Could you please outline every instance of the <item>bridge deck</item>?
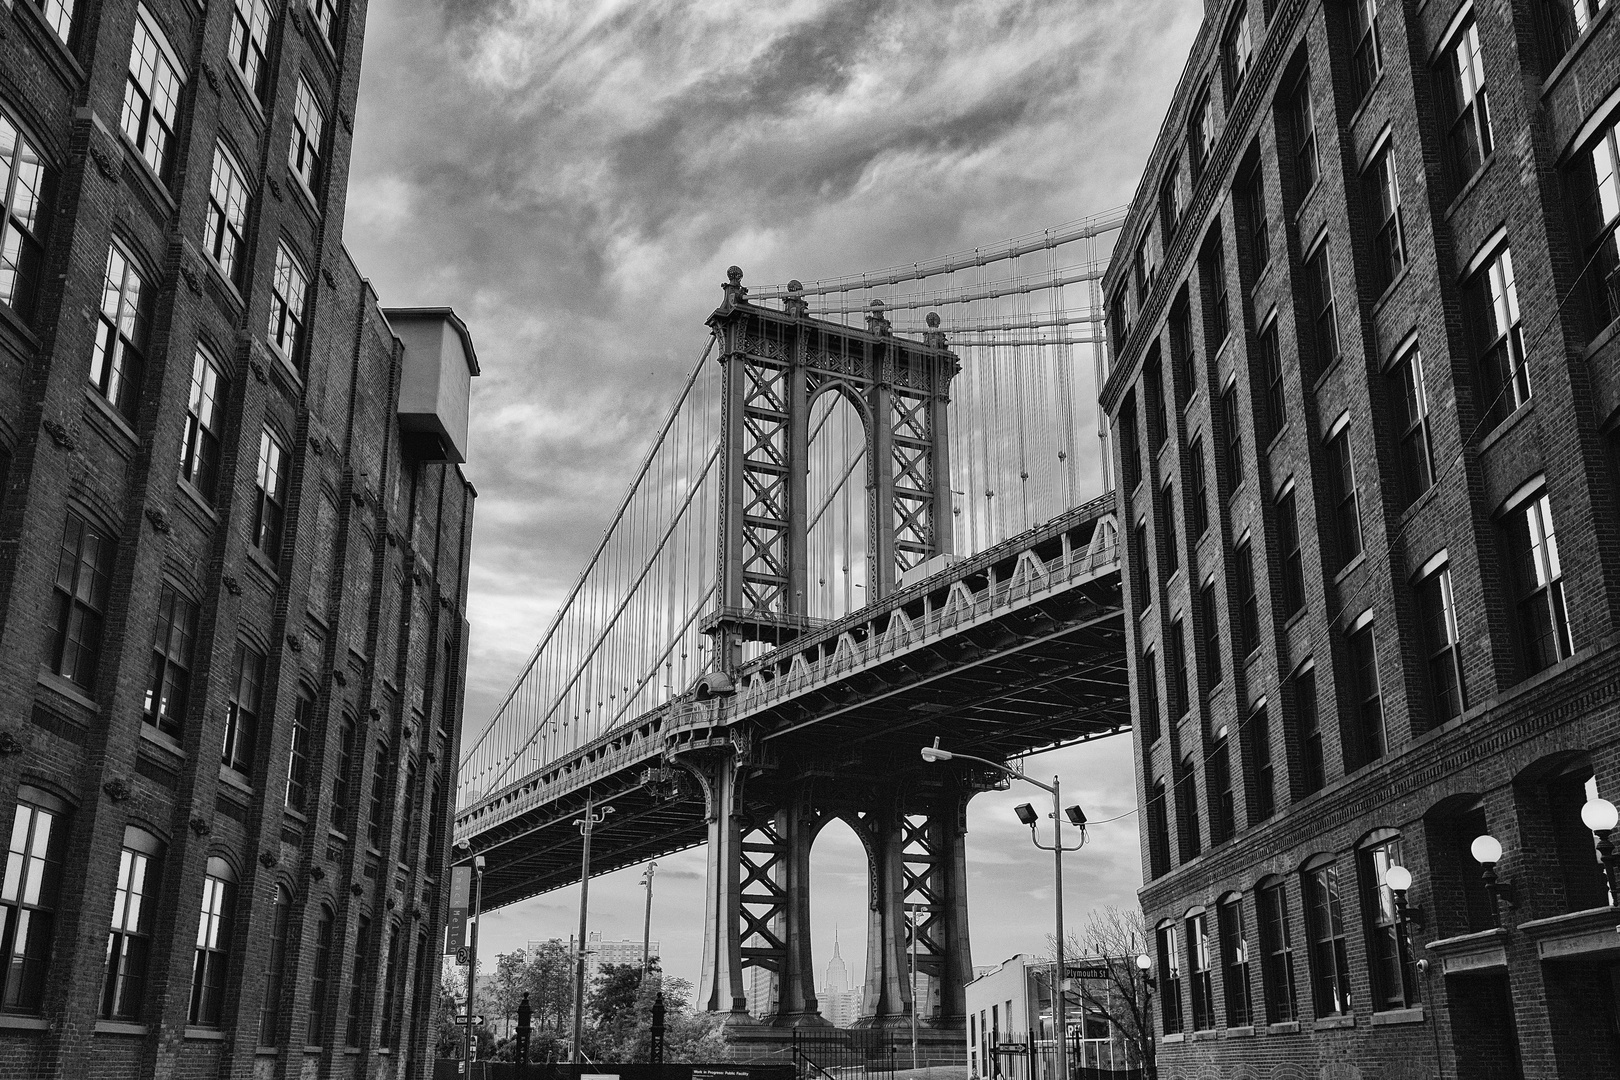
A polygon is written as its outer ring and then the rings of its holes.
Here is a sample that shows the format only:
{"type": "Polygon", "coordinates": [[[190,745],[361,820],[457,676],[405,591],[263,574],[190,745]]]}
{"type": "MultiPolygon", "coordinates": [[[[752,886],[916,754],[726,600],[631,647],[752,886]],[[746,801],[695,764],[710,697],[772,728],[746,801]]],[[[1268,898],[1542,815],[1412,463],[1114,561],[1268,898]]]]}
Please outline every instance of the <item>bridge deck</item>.
{"type": "Polygon", "coordinates": [[[999,759],[1129,729],[1130,721],[1112,496],[1087,504],[769,652],[736,672],[735,692],[703,701],[686,699],[661,708],[477,802],[456,816],[455,841],[487,856],[485,903],[498,906],[577,881],[580,853],[575,819],[589,790],[597,802],[611,801],[616,811],[593,837],[593,872],[604,872],[704,842],[706,807],[697,783],[669,761],[682,751],[741,740],[763,748],[765,760],[789,763],[796,776],[823,771],[891,784],[924,770],[916,749],[938,736],[950,747],[999,759]]]}

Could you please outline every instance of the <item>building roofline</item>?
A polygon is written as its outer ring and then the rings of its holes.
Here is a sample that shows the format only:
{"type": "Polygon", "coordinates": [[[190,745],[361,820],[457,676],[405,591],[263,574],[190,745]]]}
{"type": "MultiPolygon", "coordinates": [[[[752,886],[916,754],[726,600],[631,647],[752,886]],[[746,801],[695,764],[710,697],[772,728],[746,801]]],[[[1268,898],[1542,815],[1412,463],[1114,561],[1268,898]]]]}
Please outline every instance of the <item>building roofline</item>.
{"type": "Polygon", "coordinates": [[[465,352],[468,365],[473,376],[479,376],[481,373],[471,335],[468,328],[450,306],[427,306],[423,307],[391,307],[379,308],[391,325],[394,320],[441,319],[449,322],[459,335],[465,352]]]}

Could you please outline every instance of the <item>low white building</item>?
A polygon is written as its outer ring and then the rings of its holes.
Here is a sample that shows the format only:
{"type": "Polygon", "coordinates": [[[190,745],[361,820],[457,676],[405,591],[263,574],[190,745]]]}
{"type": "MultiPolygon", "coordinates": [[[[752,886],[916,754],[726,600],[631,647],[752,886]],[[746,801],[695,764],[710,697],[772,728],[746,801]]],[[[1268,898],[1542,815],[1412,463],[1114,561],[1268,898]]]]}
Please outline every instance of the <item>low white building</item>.
{"type": "MultiPolygon", "coordinates": [[[[980,974],[966,986],[968,1061],[972,1077],[1012,1080],[1051,1080],[1056,1076],[1053,1007],[1051,991],[1052,959],[1020,952],[995,966],[979,969],[980,974]]],[[[1066,1016],[1072,1067],[1084,1066],[1128,1076],[1139,1065],[1125,1039],[1105,1014],[1086,1007],[1073,985],[1068,991],[1066,1016]]]]}

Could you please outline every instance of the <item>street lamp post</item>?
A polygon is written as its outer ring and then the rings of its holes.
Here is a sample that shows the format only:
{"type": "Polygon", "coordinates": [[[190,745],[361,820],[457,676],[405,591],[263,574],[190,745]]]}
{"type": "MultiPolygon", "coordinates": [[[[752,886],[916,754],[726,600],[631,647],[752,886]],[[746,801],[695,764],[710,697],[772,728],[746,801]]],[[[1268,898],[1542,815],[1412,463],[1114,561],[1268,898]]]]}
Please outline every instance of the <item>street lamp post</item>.
{"type": "Polygon", "coordinates": [[[574,820],[582,835],[582,864],[578,946],[574,987],[572,1062],[576,1065],[583,1064],[582,1035],[588,888],[590,872],[592,829],[615,810],[610,806],[594,812],[591,796],[588,791],[583,817],[574,820]]]}
{"type": "Polygon", "coordinates": [[[474,902],[469,952],[466,1024],[466,1037],[464,1049],[467,1077],[471,1078],[471,1063],[474,1058],[474,1038],[473,1021],[475,1002],[475,982],[477,967],[478,934],[481,911],[481,894],[482,878],[486,865],[485,857],[479,854],[473,860],[474,878],[474,902]]]}
{"type": "Polygon", "coordinates": [[[1062,853],[1066,850],[1076,850],[1084,844],[1085,817],[1078,806],[1069,808],[1070,821],[1081,829],[1082,842],[1074,848],[1064,848],[1061,838],[1061,828],[1065,813],[1061,805],[1059,778],[1055,776],[1050,786],[995,761],[973,755],[952,752],[939,748],[937,737],[934,746],[921,748],[921,756],[925,761],[934,763],[953,760],[970,761],[995,770],[1012,778],[1024,781],[1051,793],[1053,802],[1054,843],[1049,848],[1040,842],[1035,832],[1038,818],[1027,804],[1019,807],[1019,818],[1031,828],[1032,838],[1037,847],[1054,852],[1055,912],[1055,936],[1054,1021],[1057,1049],[1056,1057],[1058,1080],[1069,1080],[1068,1060],[1066,1001],[1063,985],[1066,972],[1063,909],[1062,853]]]}
{"type": "Polygon", "coordinates": [[[644,981],[648,975],[650,959],[650,917],[653,893],[653,883],[658,863],[652,860],[645,869],[640,883],[646,887],[642,967],[642,977],[644,981]]]}
{"type": "Polygon", "coordinates": [[[1140,1019],[1141,1034],[1144,1038],[1147,1060],[1143,1063],[1150,1078],[1156,1076],[1156,1053],[1154,1031],[1151,1009],[1152,993],[1156,981],[1150,973],[1153,963],[1152,958],[1145,953],[1136,955],[1135,963],[1143,982],[1143,1007],[1140,1019]]]}

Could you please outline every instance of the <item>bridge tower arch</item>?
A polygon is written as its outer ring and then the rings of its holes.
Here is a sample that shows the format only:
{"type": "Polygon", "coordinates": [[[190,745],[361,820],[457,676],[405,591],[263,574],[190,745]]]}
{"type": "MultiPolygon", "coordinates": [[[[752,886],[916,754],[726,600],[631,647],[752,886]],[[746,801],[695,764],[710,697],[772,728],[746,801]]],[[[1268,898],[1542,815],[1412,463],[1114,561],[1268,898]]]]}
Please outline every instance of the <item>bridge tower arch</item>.
{"type": "Polygon", "coordinates": [[[902,573],[938,555],[953,553],[947,410],[950,383],[960,366],[939,332],[931,331],[920,341],[896,337],[877,300],[862,328],[811,318],[803,296],[789,295],[779,309],[749,302],[739,267],[730,267],[722,304],[707,319],[723,371],[720,412],[720,501],[717,531],[717,603],[702,626],[716,640],[715,667],[728,671],[742,664],[745,643],[785,644],[810,626],[811,482],[812,403],[832,392],[860,406],[866,493],[867,603],[893,592],[902,573]]]}

